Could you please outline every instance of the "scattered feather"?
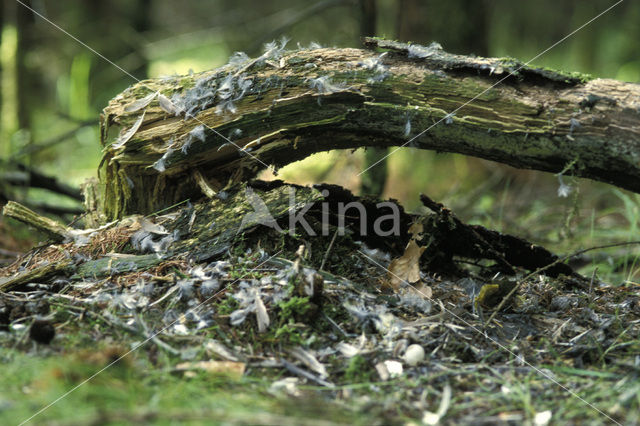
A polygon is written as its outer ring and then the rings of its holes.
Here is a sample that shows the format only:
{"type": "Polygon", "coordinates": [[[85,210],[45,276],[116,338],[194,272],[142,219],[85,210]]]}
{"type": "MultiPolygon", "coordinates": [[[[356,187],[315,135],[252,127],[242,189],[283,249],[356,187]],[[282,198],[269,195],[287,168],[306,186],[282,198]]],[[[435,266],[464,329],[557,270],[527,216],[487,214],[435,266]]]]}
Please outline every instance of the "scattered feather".
{"type": "Polygon", "coordinates": [[[413,44],[409,45],[408,50],[408,58],[427,58],[437,53],[442,50],[442,46],[438,42],[433,42],[428,46],[424,46],[417,44],[413,44]]]}
{"type": "Polygon", "coordinates": [[[221,100],[225,100],[230,98],[233,94],[234,90],[234,77],[232,74],[228,74],[226,78],[224,79],[222,83],[218,88],[217,92],[218,96],[221,100]]]}
{"type": "Polygon", "coordinates": [[[205,349],[208,353],[211,352],[216,355],[226,360],[231,361],[238,361],[241,359],[228,349],[228,348],[218,341],[214,339],[209,339],[205,345],[205,349]]]}
{"type": "Polygon", "coordinates": [[[323,48],[323,46],[316,42],[310,42],[308,46],[304,47],[298,41],[297,46],[298,50],[314,50],[323,48]]]}
{"type": "Polygon", "coordinates": [[[325,366],[317,360],[317,358],[309,351],[301,347],[296,347],[290,351],[290,354],[308,367],[308,368],[316,373],[323,379],[327,378],[329,376],[325,366]]]}
{"type": "Polygon", "coordinates": [[[130,129],[129,129],[116,140],[112,146],[113,149],[118,149],[125,145],[126,142],[130,140],[140,127],[143,121],[145,116],[145,111],[136,121],[130,129]]]}
{"type": "Polygon", "coordinates": [[[286,36],[282,36],[279,42],[275,41],[275,40],[264,45],[264,54],[258,59],[262,61],[269,60],[278,60],[282,55],[289,40],[286,36]]]}
{"type": "Polygon", "coordinates": [[[351,358],[361,353],[361,349],[360,349],[355,346],[348,343],[343,342],[339,342],[336,346],[336,348],[341,354],[347,358],[351,358]]]}
{"type": "Polygon", "coordinates": [[[572,190],[571,186],[565,183],[563,179],[561,174],[558,175],[558,179],[559,185],[557,191],[558,197],[565,198],[569,196],[571,194],[572,190]]]}
{"type": "Polygon", "coordinates": [[[125,179],[130,189],[134,189],[135,186],[133,181],[130,177],[125,175],[125,179]]]}
{"type": "Polygon", "coordinates": [[[405,124],[404,129],[403,135],[404,137],[408,137],[411,133],[411,122],[410,118],[407,118],[407,120],[405,124]]]}
{"type": "Polygon", "coordinates": [[[216,106],[216,114],[221,114],[225,112],[229,112],[233,114],[235,114],[237,110],[236,106],[232,100],[227,100],[222,102],[216,106]]]}
{"type": "Polygon", "coordinates": [[[216,279],[210,279],[202,282],[200,289],[200,293],[202,297],[208,298],[214,295],[221,287],[220,282],[216,279]]]}
{"type": "Polygon", "coordinates": [[[239,66],[244,64],[250,60],[249,56],[244,52],[240,51],[235,51],[230,57],[228,61],[228,64],[234,66],[239,66]]]}
{"type": "Polygon", "coordinates": [[[160,108],[164,111],[169,114],[176,115],[177,111],[176,107],[171,100],[164,95],[162,94],[158,94],[158,101],[160,108]]]}
{"type": "Polygon", "coordinates": [[[443,390],[441,400],[438,409],[436,413],[425,411],[423,415],[422,421],[424,425],[433,426],[440,424],[442,418],[446,413],[450,405],[452,393],[450,385],[446,384],[443,390]]]}
{"type": "Polygon", "coordinates": [[[152,167],[159,172],[164,172],[166,169],[166,159],[173,153],[173,149],[172,148],[168,148],[164,155],[153,164],[152,167]]]}
{"type": "Polygon", "coordinates": [[[206,140],[205,126],[201,124],[192,129],[188,134],[186,141],[181,149],[182,153],[186,155],[188,150],[193,142],[196,140],[199,140],[203,142],[206,140]]]}
{"type": "Polygon", "coordinates": [[[444,121],[446,125],[448,125],[453,124],[454,120],[453,121],[453,117],[455,117],[455,112],[451,113],[449,113],[444,117],[444,121]]]}
{"type": "Polygon", "coordinates": [[[341,83],[333,84],[329,76],[320,76],[322,77],[308,79],[309,85],[312,89],[316,90],[319,94],[326,95],[347,90],[349,87],[341,83]]]}
{"type": "Polygon", "coordinates": [[[269,314],[268,316],[267,310],[262,300],[258,291],[255,291],[255,310],[256,318],[258,326],[258,330],[261,334],[266,330],[270,323],[269,314]]]}
{"type": "Polygon", "coordinates": [[[189,280],[179,280],[177,284],[178,286],[178,294],[181,300],[189,300],[193,298],[194,294],[194,290],[193,281],[189,280]]]}
{"type": "Polygon", "coordinates": [[[228,139],[234,139],[238,138],[242,136],[243,132],[240,128],[234,128],[230,133],[228,139]]]}
{"type": "Polygon", "coordinates": [[[129,113],[138,111],[147,106],[152,102],[159,93],[160,92],[155,92],[146,96],[131,103],[124,107],[124,112],[129,113]]]}
{"type": "Polygon", "coordinates": [[[574,130],[579,128],[582,127],[580,122],[579,120],[575,118],[571,118],[570,121],[570,126],[569,133],[570,135],[573,134],[574,130]]]}
{"type": "Polygon", "coordinates": [[[165,252],[174,241],[173,235],[168,235],[169,233],[161,226],[153,223],[143,218],[140,223],[142,228],[130,236],[130,241],[133,248],[143,253],[158,253],[165,252]]]}

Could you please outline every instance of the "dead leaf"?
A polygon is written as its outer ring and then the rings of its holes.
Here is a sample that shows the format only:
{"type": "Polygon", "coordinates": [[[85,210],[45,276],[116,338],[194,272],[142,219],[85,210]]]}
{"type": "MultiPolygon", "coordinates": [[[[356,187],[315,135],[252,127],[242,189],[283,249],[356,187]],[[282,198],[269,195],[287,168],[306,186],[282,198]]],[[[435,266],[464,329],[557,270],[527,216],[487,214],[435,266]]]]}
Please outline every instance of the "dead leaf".
{"type": "Polygon", "coordinates": [[[419,260],[426,247],[420,247],[413,238],[408,244],[403,255],[402,256],[391,261],[389,268],[389,272],[388,276],[390,285],[394,290],[398,290],[401,284],[405,281],[412,284],[420,280],[419,260]]]}
{"type": "Polygon", "coordinates": [[[423,224],[420,222],[415,222],[409,227],[408,232],[412,235],[411,240],[415,240],[419,241],[422,240],[423,236],[422,234],[424,229],[423,224]]]}
{"type": "Polygon", "coordinates": [[[422,282],[415,284],[414,287],[415,291],[423,297],[427,299],[431,299],[433,295],[433,291],[431,287],[427,285],[422,282]]]}

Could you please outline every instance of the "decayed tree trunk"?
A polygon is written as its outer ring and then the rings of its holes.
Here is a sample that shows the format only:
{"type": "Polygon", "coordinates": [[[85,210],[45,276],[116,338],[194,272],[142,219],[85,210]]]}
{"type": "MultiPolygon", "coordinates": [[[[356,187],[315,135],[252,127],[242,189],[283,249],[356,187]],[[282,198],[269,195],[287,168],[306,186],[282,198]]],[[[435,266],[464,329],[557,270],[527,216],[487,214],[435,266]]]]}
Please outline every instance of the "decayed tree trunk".
{"type": "Polygon", "coordinates": [[[248,178],[267,165],[282,166],[319,151],[366,146],[406,146],[471,155],[520,167],[570,174],[595,179],[640,193],[640,85],[527,67],[512,59],[492,59],[448,54],[435,45],[426,47],[366,38],[370,50],[321,48],[286,51],[274,44],[259,58],[252,60],[237,54],[225,67],[195,75],[142,81],[113,99],[105,109],[101,121],[104,156],[100,172],[100,211],[110,219],[133,213],[148,214],[189,198],[215,193],[230,181],[248,178]]]}

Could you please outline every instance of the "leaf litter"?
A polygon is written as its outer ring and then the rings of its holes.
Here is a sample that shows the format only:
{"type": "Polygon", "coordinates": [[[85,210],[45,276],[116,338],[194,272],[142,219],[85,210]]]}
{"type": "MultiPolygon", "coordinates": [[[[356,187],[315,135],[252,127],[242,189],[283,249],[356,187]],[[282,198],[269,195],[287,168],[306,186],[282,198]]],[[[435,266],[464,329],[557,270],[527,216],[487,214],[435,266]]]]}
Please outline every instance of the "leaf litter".
{"type": "MultiPolygon", "coordinates": [[[[155,218],[139,218],[94,232],[88,242],[80,247],[72,242],[37,250],[1,272],[5,276],[43,264],[72,258],[73,270],[29,283],[0,294],[0,339],[26,350],[29,343],[20,337],[21,326],[49,314],[57,332],[49,346],[56,351],[64,351],[65,343],[78,333],[87,333],[85,326],[88,317],[97,325],[91,333],[100,340],[118,331],[121,342],[150,340],[135,356],[143,356],[153,349],[167,353],[174,367],[188,379],[198,369],[208,374],[259,375],[270,379],[270,392],[301,396],[304,387],[317,387],[336,400],[350,401],[354,410],[366,410],[359,397],[377,402],[379,415],[394,423],[400,418],[383,408],[392,405],[404,415],[430,425],[446,420],[492,419],[476,395],[475,377],[485,377],[482,394],[509,396],[501,391],[504,381],[495,377],[522,378],[537,374],[533,366],[558,362],[584,375],[603,362],[610,366],[608,380],[619,381],[638,369],[633,366],[640,336],[640,297],[636,288],[616,287],[595,280],[589,291],[573,278],[535,274],[524,280],[512,302],[488,325],[481,311],[493,309],[480,289],[511,279],[504,275],[483,275],[484,266],[470,266],[461,255],[453,255],[456,270],[432,272],[430,258],[442,254],[431,250],[430,238],[439,234],[437,214],[452,214],[443,210],[427,216],[413,216],[400,249],[381,248],[380,241],[363,241],[358,235],[359,224],[351,224],[328,256],[326,252],[330,237],[317,237],[309,246],[302,238],[259,226],[244,230],[224,252],[199,261],[178,248],[191,240],[178,232],[183,222],[193,221],[193,211],[184,206],[184,212],[155,218]],[[97,265],[93,272],[80,276],[79,271],[88,265],[97,265]],[[350,385],[359,383],[363,386],[345,393],[350,385]],[[326,268],[317,267],[326,256],[326,268]],[[380,392],[390,386],[393,392],[380,392]]],[[[541,397],[555,385],[541,377],[532,391],[541,397]]],[[[543,422],[556,413],[540,409],[534,419],[543,422]]],[[[513,418],[534,420],[526,411],[509,412],[513,418]]],[[[516,280],[532,275],[516,267],[516,280]]],[[[580,376],[565,376],[566,381],[577,384],[580,376]]]]}

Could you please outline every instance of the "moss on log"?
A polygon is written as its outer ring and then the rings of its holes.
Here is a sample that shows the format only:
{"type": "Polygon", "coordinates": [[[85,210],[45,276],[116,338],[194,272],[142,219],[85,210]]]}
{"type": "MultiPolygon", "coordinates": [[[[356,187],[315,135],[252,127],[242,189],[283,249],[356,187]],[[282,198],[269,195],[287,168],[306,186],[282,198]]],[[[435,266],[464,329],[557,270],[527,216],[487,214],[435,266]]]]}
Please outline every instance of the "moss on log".
{"type": "Polygon", "coordinates": [[[47,217],[38,214],[32,210],[14,201],[9,201],[3,208],[2,212],[4,216],[9,217],[22,222],[44,233],[54,241],[61,241],[70,238],[69,228],[58,222],[47,217]]]}
{"type": "Polygon", "coordinates": [[[527,67],[512,59],[491,59],[448,54],[435,45],[426,47],[367,38],[369,49],[312,49],[288,51],[276,46],[257,59],[237,57],[221,68],[193,75],[141,81],[112,100],[102,113],[101,130],[104,155],[100,171],[101,198],[98,209],[108,220],[134,213],[148,214],[187,199],[210,196],[230,182],[246,179],[267,166],[280,167],[319,151],[369,146],[403,146],[471,155],[519,167],[559,173],[571,165],[566,173],[606,182],[640,193],[640,85],[527,67]]]}

